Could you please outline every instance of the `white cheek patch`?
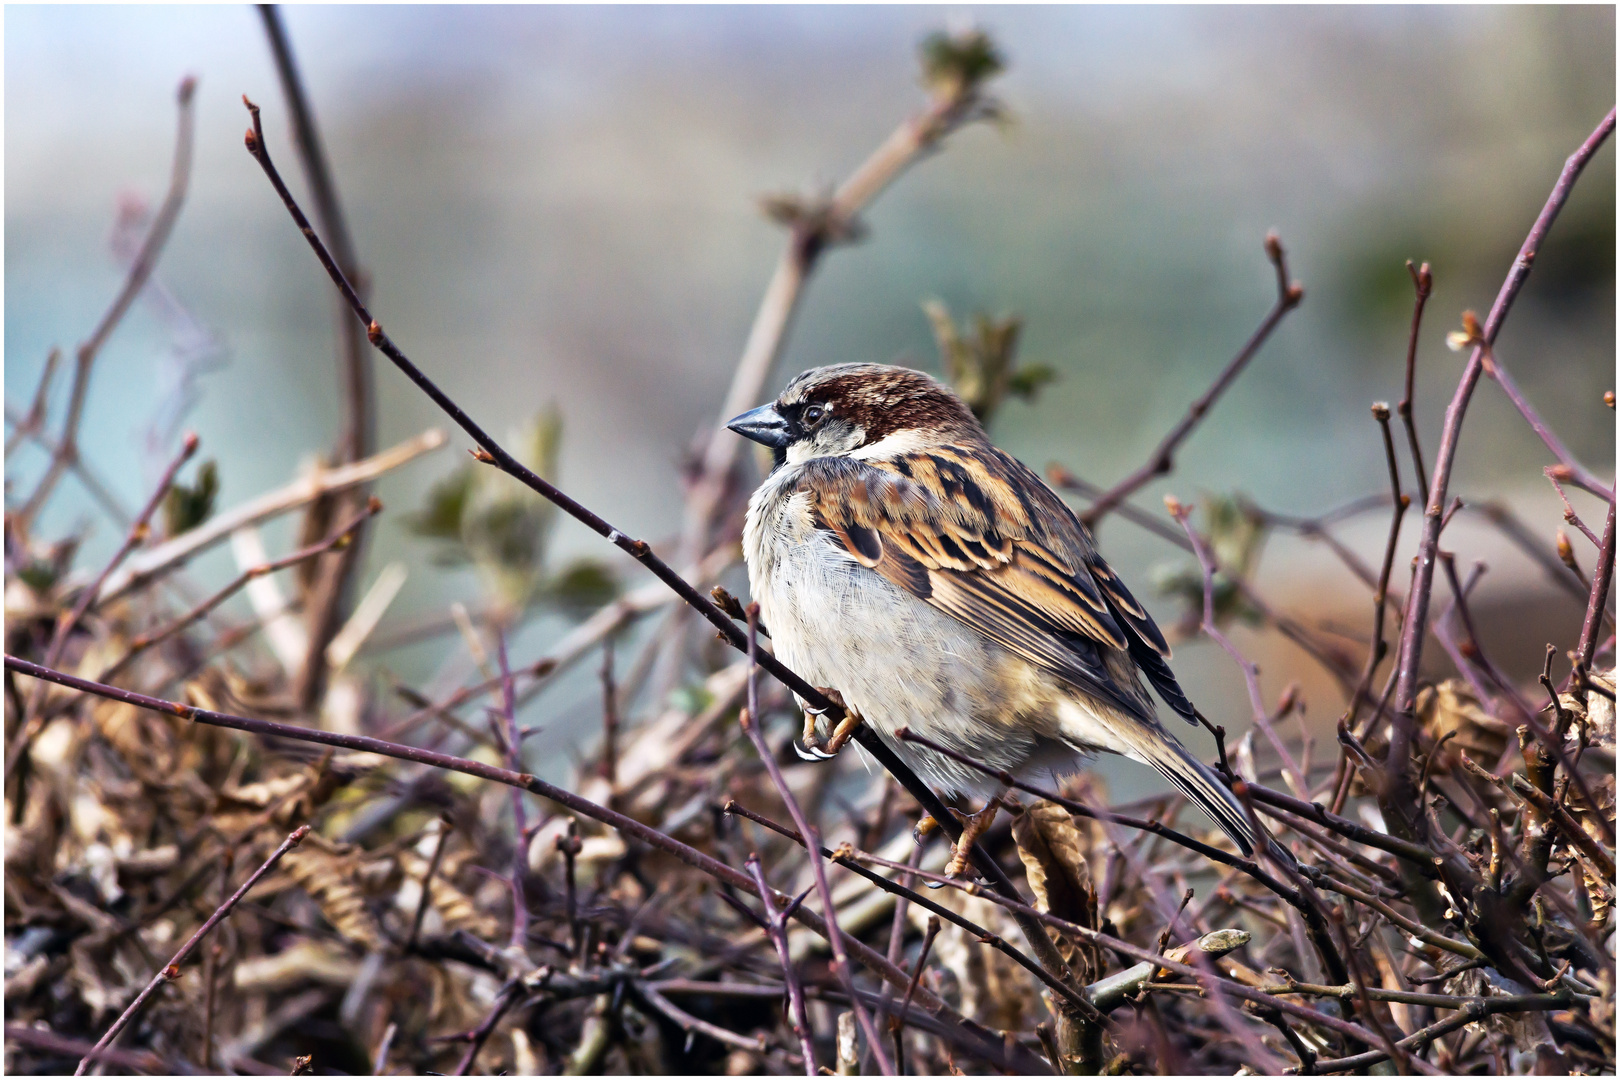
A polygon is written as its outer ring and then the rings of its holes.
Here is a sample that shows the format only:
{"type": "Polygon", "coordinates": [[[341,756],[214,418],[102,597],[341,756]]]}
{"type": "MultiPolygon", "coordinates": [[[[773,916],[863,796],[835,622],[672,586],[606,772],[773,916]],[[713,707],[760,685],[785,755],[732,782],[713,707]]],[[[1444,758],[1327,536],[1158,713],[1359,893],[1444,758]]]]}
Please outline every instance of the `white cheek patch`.
{"type": "Polygon", "coordinates": [[[858,460],[871,460],[884,459],[928,448],[932,443],[917,430],[909,430],[896,432],[855,450],[848,456],[858,460]]]}

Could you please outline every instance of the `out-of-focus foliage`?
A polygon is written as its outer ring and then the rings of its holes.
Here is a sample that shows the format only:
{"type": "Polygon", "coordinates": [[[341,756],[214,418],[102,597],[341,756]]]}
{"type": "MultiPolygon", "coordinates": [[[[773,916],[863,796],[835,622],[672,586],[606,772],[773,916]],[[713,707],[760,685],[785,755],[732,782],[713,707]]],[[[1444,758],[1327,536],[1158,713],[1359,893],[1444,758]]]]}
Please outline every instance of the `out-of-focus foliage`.
{"type": "Polygon", "coordinates": [[[202,524],[212,514],[219,489],[218,463],[212,458],[199,464],[194,481],[189,485],[177,481],[170,489],[165,498],[163,509],[166,536],[173,538],[202,524]]]}
{"type": "Polygon", "coordinates": [[[967,334],[959,329],[945,304],[938,300],[928,300],[922,306],[932,326],[947,379],[981,421],[987,425],[1008,395],[1030,402],[1035,400],[1041,388],[1056,378],[1056,372],[1048,365],[1036,363],[1014,364],[1023,320],[1016,315],[996,317],[977,312],[970,318],[967,334]]]}
{"type": "MultiPolygon", "coordinates": [[[[416,535],[441,542],[433,558],[440,566],[474,565],[490,597],[509,611],[518,611],[536,599],[548,600],[574,612],[587,611],[611,599],[618,587],[606,565],[591,559],[575,560],[553,576],[547,566],[548,545],[558,512],[547,499],[491,466],[469,462],[434,484],[423,507],[409,519],[409,526],[416,535]]],[[[549,406],[513,435],[506,444],[524,465],[542,477],[555,482],[562,417],[556,406],[549,406]]]]}
{"type": "Polygon", "coordinates": [[[998,48],[988,33],[979,29],[970,29],[959,33],[937,32],[929,34],[922,43],[920,51],[925,83],[936,96],[943,98],[955,98],[974,91],[984,83],[1004,70],[1004,61],[998,48]]]}

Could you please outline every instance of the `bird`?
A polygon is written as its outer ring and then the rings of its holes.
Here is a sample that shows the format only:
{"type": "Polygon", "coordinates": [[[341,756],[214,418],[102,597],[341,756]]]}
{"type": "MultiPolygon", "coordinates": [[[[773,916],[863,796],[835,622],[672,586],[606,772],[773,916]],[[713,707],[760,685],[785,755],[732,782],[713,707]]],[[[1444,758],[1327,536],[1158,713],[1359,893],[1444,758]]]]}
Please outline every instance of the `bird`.
{"type": "Polygon", "coordinates": [[[810,369],[791,379],[775,400],[729,420],[728,429],[772,450],[772,469],[750,498],[742,536],[751,593],[778,659],[845,708],[848,718],[835,730],[802,699],[805,751],[822,758],[837,752],[859,723],[869,726],[915,773],[948,800],[985,800],[985,808],[968,818],[949,870],[959,876],[975,836],[983,833],[1009,789],[996,777],[898,735],[905,729],[1027,783],[1072,774],[1097,752],[1122,755],[1157,769],[1250,857],[1258,842],[1246,810],[1220,778],[1161,724],[1148,685],[1171,712],[1196,726],[1198,714],[1168,665],[1172,651],[1152,618],[1100,554],[1088,529],[1035,472],[995,446],[967,404],[949,387],[920,370],[870,363],[846,363],[810,369]]]}

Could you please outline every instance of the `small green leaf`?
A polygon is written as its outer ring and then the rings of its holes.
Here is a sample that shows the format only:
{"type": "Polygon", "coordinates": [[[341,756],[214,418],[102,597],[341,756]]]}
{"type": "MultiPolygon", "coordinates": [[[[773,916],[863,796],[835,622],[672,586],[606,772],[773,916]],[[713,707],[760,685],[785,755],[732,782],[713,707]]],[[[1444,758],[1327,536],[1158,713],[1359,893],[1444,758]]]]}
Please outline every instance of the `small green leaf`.
{"type": "Polygon", "coordinates": [[[584,615],[612,601],[619,593],[619,583],[606,564],[590,559],[580,559],[571,563],[545,586],[545,598],[574,615],[584,615]]]}
{"type": "Polygon", "coordinates": [[[958,328],[946,306],[938,300],[927,300],[922,305],[931,323],[947,379],[985,425],[1010,393],[1026,401],[1033,400],[1041,386],[1055,378],[1055,372],[1046,365],[1030,364],[1015,368],[1014,360],[1023,322],[1019,316],[992,317],[980,312],[971,318],[971,333],[966,334],[958,328]]]}
{"type": "Polygon", "coordinates": [[[954,97],[975,92],[983,83],[1004,70],[1004,61],[995,43],[985,31],[977,28],[954,34],[939,31],[929,34],[919,46],[924,82],[940,96],[954,97]]]}
{"type": "Polygon", "coordinates": [[[172,484],[165,497],[163,508],[166,535],[171,539],[200,525],[211,515],[219,488],[217,461],[209,458],[198,467],[194,484],[189,487],[177,481],[172,484]]]}
{"type": "Polygon", "coordinates": [[[405,517],[406,527],[414,534],[429,538],[460,542],[463,514],[474,479],[474,470],[480,466],[468,464],[449,474],[434,484],[429,491],[423,508],[405,517]]]}

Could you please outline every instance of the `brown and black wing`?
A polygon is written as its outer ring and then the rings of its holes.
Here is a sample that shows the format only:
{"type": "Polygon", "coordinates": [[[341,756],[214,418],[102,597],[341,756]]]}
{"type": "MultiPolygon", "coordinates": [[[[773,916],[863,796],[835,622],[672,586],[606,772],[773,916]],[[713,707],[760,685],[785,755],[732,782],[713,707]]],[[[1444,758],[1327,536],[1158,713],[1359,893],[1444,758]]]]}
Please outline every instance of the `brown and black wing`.
{"type": "Polygon", "coordinates": [[[1117,620],[1126,630],[1129,638],[1128,652],[1146,678],[1170,708],[1190,724],[1198,725],[1196,710],[1180,687],[1167,663],[1171,653],[1169,646],[1151,617],[1132,595],[1099,554],[1094,551],[1085,561],[1117,620]]]}
{"type": "Polygon", "coordinates": [[[973,461],[964,451],[944,447],[874,464],[836,457],[808,462],[798,489],[810,496],[814,518],[851,556],[886,579],[1021,656],[1132,715],[1152,723],[1152,709],[1137,685],[1122,685],[1107,663],[1102,649],[1129,651],[1137,633],[1119,620],[1141,609],[1130,599],[1123,607],[1100,586],[1085,558],[1084,539],[1076,524],[1071,543],[1047,524],[1050,512],[1025,494],[1030,483],[1050,495],[1038,479],[1010,474],[1009,464],[1027,473],[1023,466],[993,450],[973,461]]]}

